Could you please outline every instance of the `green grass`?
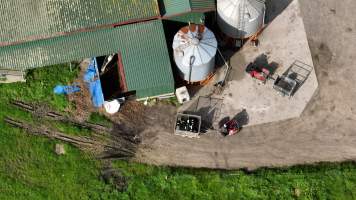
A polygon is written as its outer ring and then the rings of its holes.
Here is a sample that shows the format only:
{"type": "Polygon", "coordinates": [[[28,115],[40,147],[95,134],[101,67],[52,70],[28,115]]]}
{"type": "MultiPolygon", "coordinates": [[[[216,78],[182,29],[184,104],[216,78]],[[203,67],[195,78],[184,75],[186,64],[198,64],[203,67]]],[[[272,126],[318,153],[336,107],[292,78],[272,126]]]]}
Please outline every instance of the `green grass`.
{"type": "MultiPolygon", "coordinates": [[[[127,192],[120,193],[99,179],[101,163],[90,156],[69,145],[65,145],[66,154],[58,157],[54,152],[54,145],[60,141],[54,141],[46,138],[30,135],[21,130],[9,126],[3,123],[4,116],[10,116],[38,124],[37,119],[28,114],[9,105],[9,99],[18,99],[26,101],[46,103],[56,110],[63,111],[71,107],[64,96],[53,95],[52,90],[56,84],[70,84],[78,72],[78,67],[71,71],[67,65],[58,65],[29,72],[28,83],[0,84],[0,199],[124,199],[205,199],[307,199],[356,199],[356,164],[352,163],[334,164],[322,164],[315,166],[299,166],[280,170],[262,169],[252,173],[247,173],[243,171],[221,171],[200,169],[196,170],[180,168],[158,167],[128,162],[117,161],[112,164],[130,178],[127,192]],[[300,196],[296,197],[295,190],[300,191],[300,196]]],[[[90,131],[60,123],[51,124],[63,132],[76,135],[90,135],[90,131]]],[[[105,117],[96,113],[91,115],[90,121],[106,125],[110,124],[105,117]]]]}
{"type": "Polygon", "coordinates": [[[347,199],[356,199],[356,169],[354,163],[332,164],[321,164],[317,166],[299,166],[286,169],[262,169],[249,174],[242,171],[224,171],[198,170],[177,168],[159,167],[148,166],[134,163],[117,162],[115,166],[124,170],[125,174],[130,177],[130,184],[128,190],[125,194],[129,199],[200,199],[205,200],[212,199],[338,199],[342,200],[347,199]],[[296,189],[300,191],[300,195],[298,198],[295,193],[296,189]]]}
{"type": "Polygon", "coordinates": [[[172,97],[167,99],[161,100],[161,103],[166,103],[164,104],[172,105],[178,107],[180,106],[180,103],[179,103],[177,98],[176,97],[172,97]]]}
{"type": "Polygon", "coordinates": [[[69,135],[78,136],[91,136],[93,132],[91,130],[77,126],[74,126],[70,124],[64,123],[52,122],[47,123],[52,127],[59,131],[63,133],[65,133],[69,135]]]}
{"type": "MultiPolygon", "coordinates": [[[[63,111],[67,108],[71,107],[64,96],[54,95],[52,91],[56,84],[68,84],[77,76],[78,70],[76,66],[72,72],[67,65],[59,65],[48,68],[43,68],[29,72],[26,83],[0,84],[0,161],[0,199],[91,199],[114,198],[118,197],[118,192],[114,190],[109,186],[104,184],[99,178],[100,166],[99,162],[70,145],[66,145],[66,155],[62,156],[57,156],[54,152],[54,146],[57,141],[53,141],[46,138],[31,136],[21,130],[10,127],[3,122],[4,116],[9,116],[31,122],[36,122],[37,120],[27,113],[13,107],[8,103],[12,99],[18,99],[30,102],[45,103],[59,111],[63,111]]],[[[61,131],[71,134],[82,134],[87,135],[89,131],[59,123],[53,125],[61,131]]]]}
{"type": "Polygon", "coordinates": [[[102,125],[108,127],[112,127],[112,122],[104,116],[96,112],[91,114],[88,121],[94,123],[102,125]]]}

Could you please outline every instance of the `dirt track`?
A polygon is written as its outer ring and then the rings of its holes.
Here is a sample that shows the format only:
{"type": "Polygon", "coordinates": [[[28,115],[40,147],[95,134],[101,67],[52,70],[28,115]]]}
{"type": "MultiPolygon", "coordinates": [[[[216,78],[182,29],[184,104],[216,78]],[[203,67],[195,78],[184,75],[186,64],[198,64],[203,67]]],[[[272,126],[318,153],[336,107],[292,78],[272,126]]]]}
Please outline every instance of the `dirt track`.
{"type": "Polygon", "coordinates": [[[160,128],[154,125],[151,130],[147,130],[145,139],[136,159],[142,162],[155,164],[215,168],[246,168],[253,169],[265,166],[285,166],[297,164],[312,163],[323,161],[333,161],[356,160],[356,72],[356,20],[353,15],[356,8],[356,0],[345,0],[341,2],[336,0],[300,0],[301,7],[310,47],[312,52],[319,83],[319,89],[314,98],[303,113],[301,118],[282,122],[247,128],[237,135],[232,137],[223,138],[216,136],[205,136],[199,139],[187,139],[172,135],[168,125],[169,121],[169,114],[174,114],[174,109],[161,115],[161,123],[167,125],[160,128]]]}

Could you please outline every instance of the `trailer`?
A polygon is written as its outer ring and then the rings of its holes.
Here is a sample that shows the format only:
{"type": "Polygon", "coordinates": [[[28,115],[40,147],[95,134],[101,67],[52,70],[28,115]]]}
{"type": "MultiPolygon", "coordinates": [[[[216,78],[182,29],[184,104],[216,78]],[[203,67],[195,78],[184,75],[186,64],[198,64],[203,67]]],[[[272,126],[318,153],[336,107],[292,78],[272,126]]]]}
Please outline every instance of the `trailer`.
{"type": "Polygon", "coordinates": [[[201,125],[201,116],[189,114],[178,113],[176,119],[175,129],[174,131],[175,135],[192,138],[199,138],[200,131],[201,125]]]}
{"type": "Polygon", "coordinates": [[[273,88],[277,91],[283,96],[287,96],[292,97],[296,92],[305,82],[309,76],[313,69],[312,67],[304,63],[299,61],[295,61],[283,74],[283,75],[277,77],[274,83],[273,88]]]}

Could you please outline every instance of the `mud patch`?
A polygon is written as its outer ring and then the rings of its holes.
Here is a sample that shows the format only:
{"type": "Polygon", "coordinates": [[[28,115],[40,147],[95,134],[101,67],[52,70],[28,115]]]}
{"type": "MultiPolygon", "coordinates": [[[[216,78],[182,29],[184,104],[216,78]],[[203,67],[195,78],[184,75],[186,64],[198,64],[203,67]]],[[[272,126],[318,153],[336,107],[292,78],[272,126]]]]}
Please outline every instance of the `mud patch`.
{"type": "Polygon", "coordinates": [[[331,14],[336,15],[336,9],[331,9],[329,10],[331,14]]]}
{"type": "Polygon", "coordinates": [[[333,56],[333,54],[331,50],[328,45],[322,42],[323,43],[321,43],[315,47],[311,46],[311,50],[313,53],[313,59],[315,63],[315,65],[319,66],[324,69],[328,67],[327,65],[328,65],[332,62],[333,56]]]}
{"type": "Polygon", "coordinates": [[[335,81],[329,80],[328,83],[329,86],[333,86],[337,84],[337,82],[335,81]]]}
{"type": "Polygon", "coordinates": [[[336,107],[337,106],[333,105],[330,107],[330,111],[333,112],[335,111],[336,107]]]}
{"type": "Polygon", "coordinates": [[[329,75],[327,71],[322,71],[321,73],[323,77],[328,77],[329,75]]]}
{"type": "Polygon", "coordinates": [[[126,191],[126,190],[128,186],[128,178],[124,176],[122,172],[120,170],[111,168],[106,168],[102,170],[101,175],[102,180],[106,183],[106,184],[114,186],[118,191],[126,191]]]}

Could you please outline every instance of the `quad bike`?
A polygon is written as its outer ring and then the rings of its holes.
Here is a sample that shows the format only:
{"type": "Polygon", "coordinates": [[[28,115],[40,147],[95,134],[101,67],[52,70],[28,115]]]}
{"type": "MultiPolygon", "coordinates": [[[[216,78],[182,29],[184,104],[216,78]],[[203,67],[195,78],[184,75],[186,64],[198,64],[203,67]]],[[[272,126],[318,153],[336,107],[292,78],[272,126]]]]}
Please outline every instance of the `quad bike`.
{"type": "Polygon", "coordinates": [[[271,73],[268,69],[264,67],[260,67],[253,63],[251,63],[247,66],[246,71],[249,75],[250,74],[251,77],[256,79],[260,81],[264,84],[265,84],[268,79],[271,78],[271,73]]]}
{"type": "Polygon", "coordinates": [[[229,121],[224,124],[223,125],[221,129],[221,133],[225,136],[226,136],[230,135],[228,136],[234,135],[240,131],[241,129],[241,127],[237,120],[233,119],[229,121]]]}

